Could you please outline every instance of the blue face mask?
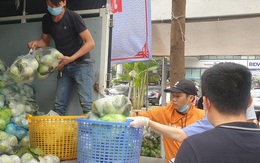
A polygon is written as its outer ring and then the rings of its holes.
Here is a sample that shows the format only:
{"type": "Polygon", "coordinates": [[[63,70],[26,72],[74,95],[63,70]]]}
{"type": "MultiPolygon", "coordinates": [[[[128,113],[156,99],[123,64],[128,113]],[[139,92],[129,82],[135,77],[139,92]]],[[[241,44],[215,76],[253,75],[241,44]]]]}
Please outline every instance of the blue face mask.
{"type": "Polygon", "coordinates": [[[62,7],[56,8],[51,8],[49,5],[47,8],[50,13],[54,16],[55,16],[59,15],[62,11],[62,7]]]}
{"type": "Polygon", "coordinates": [[[189,107],[186,103],[181,109],[177,110],[178,112],[182,113],[186,111],[189,107]]]}
{"type": "Polygon", "coordinates": [[[190,99],[190,97],[187,102],[181,109],[177,110],[179,113],[183,113],[184,112],[188,109],[189,109],[189,105],[187,105],[187,104],[190,99]]]}

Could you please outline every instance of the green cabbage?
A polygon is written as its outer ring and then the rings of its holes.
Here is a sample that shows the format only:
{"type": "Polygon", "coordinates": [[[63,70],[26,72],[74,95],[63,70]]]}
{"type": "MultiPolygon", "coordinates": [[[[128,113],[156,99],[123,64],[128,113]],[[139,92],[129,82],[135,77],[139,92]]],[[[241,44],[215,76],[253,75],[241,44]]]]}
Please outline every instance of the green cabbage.
{"type": "Polygon", "coordinates": [[[124,115],[118,114],[108,114],[104,116],[98,119],[98,120],[102,121],[113,122],[126,122],[126,117],[124,115]]]}
{"type": "Polygon", "coordinates": [[[94,113],[100,117],[102,117],[108,114],[113,114],[111,113],[117,114],[121,114],[125,116],[129,116],[130,115],[131,107],[131,101],[126,96],[122,95],[118,95],[114,96],[108,96],[97,100],[93,102],[92,107],[92,109],[93,113],[94,113]]]}
{"type": "Polygon", "coordinates": [[[42,79],[43,79],[49,76],[52,72],[56,70],[57,66],[58,66],[60,61],[60,57],[64,56],[57,50],[57,49],[49,47],[44,47],[46,48],[40,48],[35,51],[36,56],[35,57],[39,64],[38,70],[37,70],[36,74],[37,78],[42,79]]]}

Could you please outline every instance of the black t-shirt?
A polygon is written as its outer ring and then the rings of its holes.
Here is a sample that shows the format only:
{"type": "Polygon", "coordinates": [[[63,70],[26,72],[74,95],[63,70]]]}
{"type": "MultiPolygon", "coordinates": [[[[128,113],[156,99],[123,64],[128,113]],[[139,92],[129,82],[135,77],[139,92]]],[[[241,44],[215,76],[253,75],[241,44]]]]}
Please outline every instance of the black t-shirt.
{"type": "Polygon", "coordinates": [[[260,163],[260,130],[255,123],[245,122],[235,122],[233,123],[229,123],[218,126],[211,130],[195,135],[188,137],[182,144],[177,154],[175,159],[175,163],[260,163]]]}
{"type": "MultiPolygon", "coordinates": [[[[59,22],[55,22],[53,21],[50,13],[48,13],[43,16],[42,23],[42,32],[45,34],[50,34],[52,37],[55,43],[56,49],[60,51],[63,55],[67,56],[71,56],[83,46],[84,42],[78,34],[87,29],[83,20],[81,16],[78,14],[72,11],[66,9],[64,14],[60,21],[59,22]]],[[[87,58],[89,58],[89,54],[87,54],[76,60],[81,60],[87,58]]]]}

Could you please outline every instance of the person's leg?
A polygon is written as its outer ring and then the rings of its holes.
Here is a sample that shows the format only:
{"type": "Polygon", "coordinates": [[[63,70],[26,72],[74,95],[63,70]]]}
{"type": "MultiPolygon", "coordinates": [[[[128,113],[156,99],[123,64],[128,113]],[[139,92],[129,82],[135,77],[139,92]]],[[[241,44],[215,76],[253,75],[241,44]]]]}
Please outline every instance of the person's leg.
{"type": "Polygon", "coordinates": [[[77,89],[78,93],[81,107],[82,105],[83,113],[87,113],[91,111],[92,101],[92,82],[93,78],[92,76],[93,72],[93,68],[91,63],[82,63],[84,64],[80,64],[79,68],[79,72],[75,78],[75,79],[77,83],[77,89]]]}
{"type": "Polygon", "coordinates": [[[73,79],[69,76],[67,76],[64,72],[61,76],[59,73],[58,78],[58,80],[56,92],[56,95],[54,107],[54,111],[58,113],[60,115],[65,115],[66,111],[67,111],[67,107],[70,100],[70,98],[73,88],[74,84],[73,83],[73,79]]]}

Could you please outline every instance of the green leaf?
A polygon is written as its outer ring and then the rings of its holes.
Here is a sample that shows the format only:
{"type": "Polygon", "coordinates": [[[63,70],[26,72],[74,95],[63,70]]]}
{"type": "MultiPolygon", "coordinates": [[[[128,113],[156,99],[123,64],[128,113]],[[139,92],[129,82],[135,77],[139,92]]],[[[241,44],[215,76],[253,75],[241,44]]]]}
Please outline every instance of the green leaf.
{"type": "Polygon", "coordinates": [[[35,147],[30,147],[30,151],[39,156],[43,156],[44,154],[43,150],[39,148],[35,147]]]}

